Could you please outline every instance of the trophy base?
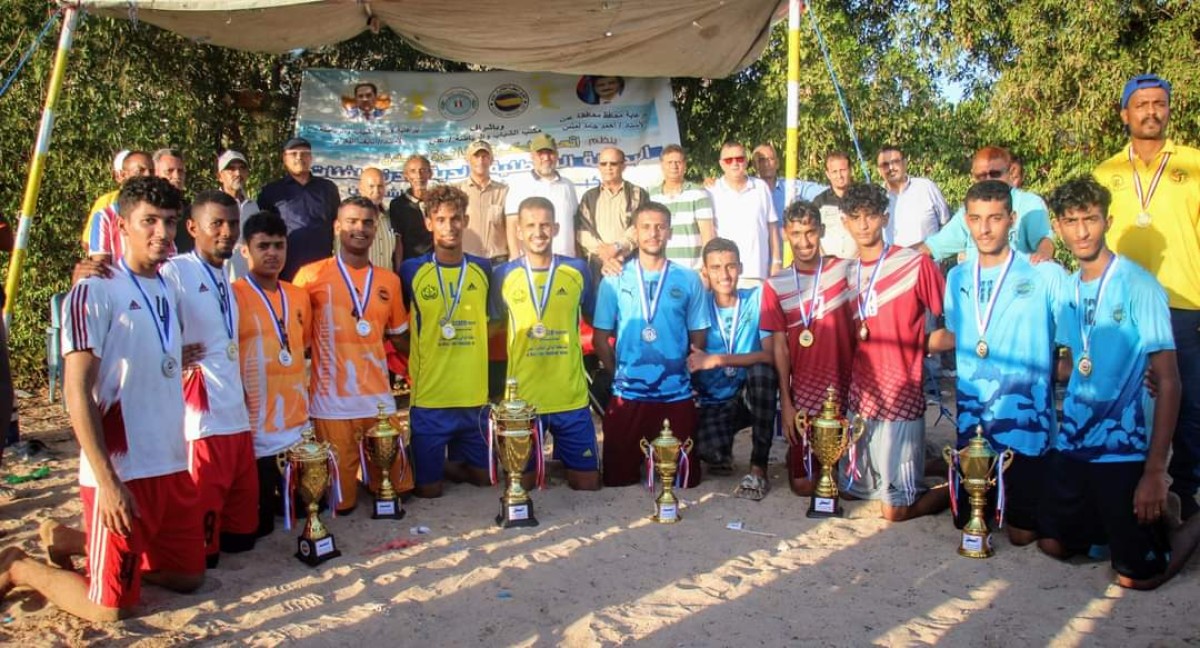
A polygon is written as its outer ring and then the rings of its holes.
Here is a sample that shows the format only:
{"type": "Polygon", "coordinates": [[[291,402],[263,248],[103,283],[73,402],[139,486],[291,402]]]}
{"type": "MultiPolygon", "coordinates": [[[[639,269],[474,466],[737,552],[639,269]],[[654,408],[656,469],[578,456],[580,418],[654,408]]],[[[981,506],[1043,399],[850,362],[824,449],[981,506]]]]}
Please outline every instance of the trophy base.
{"type": "Polygon", "coordinates": [[[371,517],[373,519],[392,519],[399,520],[405,517],[406,512],[400,503],[398,498],[393,498],[389,499],[375,499],[371,517]]]}
{"type": "Polygon", "coordinates": [[[984,559],[992,557],[995,553],[993,548],[990,534],[982,535],[963,533],[961,537],[960,545],[957,550],[959,555],[964,557],[978,559],[984,559]]]}
{"type": "Polygon", "coordinates": [[[298,538],[298,550],[295,555],[299,560],[312,567],[317,566],[329,559],[341,556],[341,552],[336,547],[333,535],[331,534],[316,540],[302,537],[298,538]]]}
{"type": "Polygon", "coordinates": [[[837,497],[830,498],[813,496],[811,499],[810,506],[806,514],[807,518],[839,518],[844,516],[844,513],[837,497]]]}
{"type": "Polygon", "coordinates": [[[507,503],[501,497],[501,512],[495,518],[496,524],[502,528],[531,527],[539,526],[539,522],[534,516],[532,501],[527,501],[520,503],[507,503]]]}
{"type": "Polygon", "coordinates": [[[650,518],[654,521],[661,524],[673,524],[679,522],[680,518],[677,503],[668,503],[670,504],[656,503],[656,513],[650,518]]]}

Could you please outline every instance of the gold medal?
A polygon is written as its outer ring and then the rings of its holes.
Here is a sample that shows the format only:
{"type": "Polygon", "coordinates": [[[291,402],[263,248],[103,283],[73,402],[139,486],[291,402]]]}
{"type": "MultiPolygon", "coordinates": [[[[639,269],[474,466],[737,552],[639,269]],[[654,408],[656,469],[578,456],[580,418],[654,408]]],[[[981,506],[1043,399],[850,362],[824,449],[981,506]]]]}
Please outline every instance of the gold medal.
{"type": "Polygon", "coordinates": [[[859,330],[858,335],[861,341],[867,341],[869,338],[870,332],[868,327],[865,321],[861,326],[859,330]]]}
{"type": "Polygon", "coordinates": [[[989,352],[988,344],[984,340],[980,340],[977,344],[975,349],[978,357],[982,359],[987,357],[989,352]]]}
{"type": "Polygon", "coordinates": [[[798,340],[800,346],[806,348],[810,347],[814,344],[815,338],[811,330],[806,328],[800,334],[798,340]]]}

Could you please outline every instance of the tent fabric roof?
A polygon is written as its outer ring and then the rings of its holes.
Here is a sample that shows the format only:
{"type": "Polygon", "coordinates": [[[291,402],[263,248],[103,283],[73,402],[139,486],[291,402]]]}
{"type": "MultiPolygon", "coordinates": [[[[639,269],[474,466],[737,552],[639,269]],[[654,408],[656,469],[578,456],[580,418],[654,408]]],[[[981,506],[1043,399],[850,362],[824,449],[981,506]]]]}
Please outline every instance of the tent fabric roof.
{"type": "Polygon", "coordinates": [[[772,21],[778,17],[779,0],[84,0],[60,0],[61,4],[78,4],[91,13],[146,22],[198,41],[235,49],[276,53],[331,44],[352,38],[367,29],[372,15],[420,50],[437,57],[510,70],[653,77],[658,76],[724,77],[754,62],[766,45],[772,21]]]}

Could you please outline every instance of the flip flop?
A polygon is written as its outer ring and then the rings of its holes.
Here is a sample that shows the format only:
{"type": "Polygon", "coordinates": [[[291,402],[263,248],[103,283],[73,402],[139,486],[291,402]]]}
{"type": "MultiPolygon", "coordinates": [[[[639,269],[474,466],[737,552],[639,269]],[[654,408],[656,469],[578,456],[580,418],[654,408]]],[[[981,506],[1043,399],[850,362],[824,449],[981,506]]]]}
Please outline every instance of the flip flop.
{"type": "Polygon", "coordinates": [[[769,490],[769,482],[764,478],[751,474],[747,474],[735,490],[735,496],[754,501],[761,501],[766,495],[769,490]]]}

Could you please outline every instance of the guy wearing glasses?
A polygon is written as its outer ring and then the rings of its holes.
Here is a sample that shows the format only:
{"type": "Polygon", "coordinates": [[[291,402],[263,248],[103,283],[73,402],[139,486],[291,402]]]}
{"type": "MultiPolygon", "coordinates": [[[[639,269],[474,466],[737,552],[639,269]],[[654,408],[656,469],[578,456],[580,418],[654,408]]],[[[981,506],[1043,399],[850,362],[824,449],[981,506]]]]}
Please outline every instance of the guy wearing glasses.
{"type": "Polygon", "coordinates": [[[946,201],[935,183],[927,178],[909,176],[907,172],[907,161],[903,153],[896,146],[884,145],[877,156],[878,168],[885,181],[888,198],[888,222],[885,232],[885,239],[891,244],[908,247],[920,243],[938,231],[949,219],[949,211],[946,201]]]}
{"type": "Polygon", "coordinates": [[[780,271],[782,261],[778,231],[778,218],[768,186],[765,182],[747,174],[746,148],[738,142],[727,142],[721,147],[720,164],[724,175],[711,186],[714,211],[717,221],[717,234],[734,242],[740,251],[743,269],[739,282],[742,288],[761,284],[772,273],[780,271]]]}
{"type": "MultiPolygon", "coordinates": [[[[986,180],[1000,180],[1010,185],[1013,210],[1016,214],[1016,221],[1008,233],[1009,243],[1016,251],[1030,256],[1030,260],[1035,263],[1053,258],[1054,247],[1047,208],[1043,200],[1035,194],[1017,188],[1012,184],[1012,156],[1006,149],[989,145],[975,152],[971,167],[971,176],[976,183],[986,180]]],[[[915,249],[940,261],[952,256],[965,253],[965,259],[975,259],[978,254],[977,249],[966,225],[964,209],[960,207],[946,227],[917,245],[915,249]]]]}
{"type": "Polygon", "coordinates": [[[312,146],[305,138],[294,137],[284,144],[282,156],[287,175],[263,187],[256,200],[261,209],[273,208],[282,216],[288,228],[288,256],[279,278],[290,282],[298,269],[305,264],[332,256],[333,242],[333,225],[340,202],[339,191],[333,182],[312,175],[312,146]]]}
{"type": "Polygon", "coordinates": [[[600,152],[598,161],[600,185],[585,192],[581,198],[574,218],[579,245],[588,259],[594,280],[599,280],[601,268],[613,261],[620,265],[636,248],[632,216],[648,199],[648,193],[643,189],[623,179],[623,172],[626,164],[625,155],[620,149],[609,147],[600,152]]]}

